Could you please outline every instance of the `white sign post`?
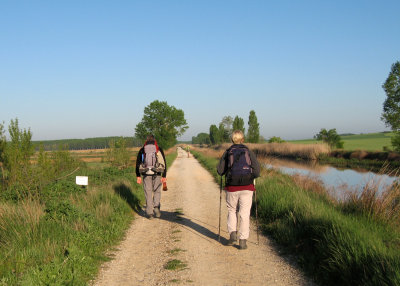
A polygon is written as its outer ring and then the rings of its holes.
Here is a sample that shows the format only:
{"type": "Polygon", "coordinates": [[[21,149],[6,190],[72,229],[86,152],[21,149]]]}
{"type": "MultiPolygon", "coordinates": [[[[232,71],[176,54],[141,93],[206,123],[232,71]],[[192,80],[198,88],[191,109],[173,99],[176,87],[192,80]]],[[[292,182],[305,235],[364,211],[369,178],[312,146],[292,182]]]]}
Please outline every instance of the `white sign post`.
{"type": "Polygon", "coordinates": [[[88,186],[88,177],[86,176],[76,176],[76,184],[79,185],[84,186],[88,186]]]}

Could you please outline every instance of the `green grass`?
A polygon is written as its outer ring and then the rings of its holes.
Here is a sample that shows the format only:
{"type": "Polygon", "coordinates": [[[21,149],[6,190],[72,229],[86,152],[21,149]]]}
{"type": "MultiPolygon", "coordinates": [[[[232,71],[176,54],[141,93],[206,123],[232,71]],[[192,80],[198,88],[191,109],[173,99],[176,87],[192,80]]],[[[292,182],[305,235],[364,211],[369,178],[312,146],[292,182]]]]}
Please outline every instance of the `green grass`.
{"type": "Polygon", "coordinates": [[[173,259],[173,260],[168,261],[164,266],[165,269],[170,270],[179,270],[183,269],[187,267],[187,264],[177,259],[173,259]]]}
{"type": "Polygon", "coordinates": [[[180,253],[181,252],[185,252],[185,250],[179,248],[175,248],[173,249],[168,251],[168,253],[172,255],[176,255],[180,253]]]}
{"type": "MultiPolygon", "coordinates": [[[[125,232],[134,218],[134,210],[138,210],[144,200],[144,194],[141,185],[136,184],[136,177],[134,168],[120,170],[114,167],[98,168],[91,168],[80,169],[78,175],[89,175],[89,187],[88,191],[76,185],[74,181],[75,175],[49,184],[40,189],[34,196],[15,196],[14,193],[18,193],[18,186],[0,192],[0,285],[87,285],[96,275],[101,263],[110,259],[105,253],[120,241],[124,236],[125,232]]],[[[177,155],[173,153],[166,157],[170,164],[177,155]]]]}
{"type": "MultiPolygon", "coordinates": [[[[133,212],[130,206],[126,203],[125,198],[116,192],[112,187],[100,187],[89,193],[77,186],[73,182],[65,180],[50,185],[41,192],[39,199],[19,201],[15,203],[3,202],[0,232],[1,241],[0,254],[2,261],[0,268],[0,284],[7,285],[59,285],[64,284],[83,285],[95,275],[101,262],[107,260],[104,251],[109,247],[119,241],[133,218],[133,212]],[[34,222],[29,219],[30,215],[37,218],[34,222]],[[14,211],[4,213],[10,209],[14,211]]],[[[135,200],[140,201],[136,195],[138,188],[125,182],[126,189],[135,200]]],[[[121,181],[114,181],[120,183],[127,179],[121,177],[121,181]]]]}
{"type": "MultiPolygon", "coordinates": [[[[340,205],[334,204],[323,195],[313,193],[296,186],[290,176],[274,172],[264,173],[268,176],[257,180],[257,187],[258,214],[263,231],[271,236],[289,253],[294,254],[304,271],[322,285],[400,285],[400,230],[390,225],[376,220],[368,214],[364,215],[358,212],[351,213],[340,205]]],[[[199,152],[193,153],[207,169],[214,169],[218,160],[214,158],[206,158],[199,152]]],[[[218,182],[218,177],[214,176],[218,182]]]]}
{"type": "MultiPolygon", "coordinates": [[[[392,148],[391,141],[392,136],[393,138],[393,133],[373,133],[353,135],[346,135],[341,137],[344,143],[344,150],[356,150],[377,151],[382,151],[385,146],[391,148],[392,148]]],[[[314,139],[308,139],[306,140],[294,140],[288,142],[303,144],[309,144],[318,142],[314,139]]]]}
{"type": "Polygon", "coordinates": [[[358,150],[377,151],[382,151],[385,146],[391,148],[391,138],[393,137],[393,133],[372,133],[368,134],[357,135],[345,136],[341,136],[344,143],[345,150],[353,150],[360,149],[358,150]]]}
{"type": "Polygon", "coordinates": [[[277,242],[286,247],[287,251],[296,254],[299,262],[305,271],[323,285],[400,285],[400,251],[399,247],[400,233],[387,225],[379,223],[357,214],[346,214],[336,207],[325,200],[302,189],[293,184],[287,176],[282,175],[275,177],[270,177],[257,186],[258,196],[258,208],[263,230],[272,236],[277,242]]]}

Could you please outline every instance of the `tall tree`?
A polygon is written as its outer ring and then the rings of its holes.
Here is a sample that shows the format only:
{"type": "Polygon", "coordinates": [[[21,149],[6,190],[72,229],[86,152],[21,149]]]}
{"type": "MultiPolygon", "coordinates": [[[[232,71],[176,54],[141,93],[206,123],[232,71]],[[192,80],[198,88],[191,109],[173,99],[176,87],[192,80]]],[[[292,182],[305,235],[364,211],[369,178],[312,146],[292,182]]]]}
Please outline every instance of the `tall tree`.
{"type": "Polygon", "coordinates": [[[259,124],[254,110],[251,110],[249,115],[248,128],[247,138],[247,142],[252,143],[258,143],[260,135],[259,134],[259,124]]]}
{"type": "Polygon", "coordinates": [[[210,126],[209,133],[210,140],[212,145],[219,144],[221,141],[218,127],[214,124],[210,126]]]}
{"type": "Polygon", "coordinates": [[[241,130],[245,135],[244,121],[241,117],[237,116],[236,115],[233,121],[232,129],[235,130],[241,130]]]}
{"type": "Polygon", "coordinates": [[[383,107],[383,111],[381,119],[385,122],[386,126],[390,126],[391,128],[396,134],[392,139],[392,144],[397,151],[400,151],[400,62],[398,61],[392,65],[391,70],[385,82],[382,86],[387,96],[386,100],[384,102],[383,107]]]}
{"type": "Polygon", "coordinates": [[[136,124],[135,133],[136,137],[145,140],[148,134],[153,134],[157,141],[162,148],[167,149],[173,146],[177,141],[177,137],[181,136],[186,130],[188,126],[182,110],[169,105],[166,101],[161,101],[155,100],[145,107],[143,117],[140,123],[136,124]]]}

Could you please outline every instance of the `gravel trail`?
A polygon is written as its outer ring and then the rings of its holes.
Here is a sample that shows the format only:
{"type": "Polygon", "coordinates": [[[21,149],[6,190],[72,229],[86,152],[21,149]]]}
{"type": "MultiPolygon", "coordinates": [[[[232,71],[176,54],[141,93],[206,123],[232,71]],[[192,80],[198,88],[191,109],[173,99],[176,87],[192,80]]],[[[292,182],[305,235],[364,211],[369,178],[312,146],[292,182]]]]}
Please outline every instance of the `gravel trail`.
{"type": "Polygon", "coordinates": [[[255,227],[252,223],[247,250],[240,250],[235,246],[226,246],[228,235],[226,228],[226,222],[227,212],[224,193],[222,200],[221,238],[218,242],[219,187],[209,173],[192,156],[188,157],[184,150],[178,148],[178,156],[168,171],[167,177],[169,191],[162,192],[161,203],[161,218],[149,220],[143,216],[143,212],[138,215],[127,232],[125,240],[119,245],[114,253],[114,260],[104,263],[96,281],[92,285],[197,285],[227,286],[252,285],[315,285],[295,268],[288,258],[280,255],[277,249],[267,237],[260,235],[260,242],[257,246],[257,237],[255,227]],[[181,263],[181,269],[173,270],[164,269],[166,264],[173,260],[181,263]]]}

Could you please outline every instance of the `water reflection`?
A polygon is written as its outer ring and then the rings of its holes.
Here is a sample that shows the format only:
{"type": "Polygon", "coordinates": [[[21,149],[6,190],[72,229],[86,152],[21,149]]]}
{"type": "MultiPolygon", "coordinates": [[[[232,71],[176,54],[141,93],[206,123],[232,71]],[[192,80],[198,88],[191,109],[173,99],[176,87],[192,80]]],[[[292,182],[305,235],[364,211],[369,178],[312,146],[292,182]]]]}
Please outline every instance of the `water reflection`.
{"type": "Polygon", "coordinates": [[[335,190],[336,196],[341,197],[341,193],[345,190],[351,189],[352,190],[361,190],[368,184],[375,186],[382,190],[393,183],[399,177],[395,176],[391,176],[384,174],[379,174],[363,169],[340,169],[327,165],[321,165],[316,162],[300,161],[287,160],[276,158],[266,158],[261,160],[267,168],[275,168],[280,170],[285,173],[290,175],[297,174],[303,175],[319,179],[323,182],[326,188],[335,190]]]}

